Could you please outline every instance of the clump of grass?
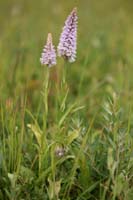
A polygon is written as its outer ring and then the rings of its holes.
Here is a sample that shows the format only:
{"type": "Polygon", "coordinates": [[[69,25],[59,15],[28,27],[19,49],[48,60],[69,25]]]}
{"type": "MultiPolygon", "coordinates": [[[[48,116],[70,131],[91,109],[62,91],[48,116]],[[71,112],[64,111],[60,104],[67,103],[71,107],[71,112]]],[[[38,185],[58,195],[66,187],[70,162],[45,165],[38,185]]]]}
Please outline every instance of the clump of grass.
{"type": "Polygon", "coordinates": [[[120,106],[116,93],[111,94],[108,98],[104,100],[101,113],[103,117],[99,123],[99,130],[94,126],[97,115],[88,121],[85,125],[79,117],[80,110],[85,110],[84,106],[79,106],[75,103],[71,103],[68,98],[69,92],[67,84],[63,79],[58,86],[59,93],[56,94],[58,98],[53,97],[55,102],[55,109],[54,118],[49,106],[49,93],[51,88],[48,68],[45,71],[46,74],[42,94],[42,100],[41,109],[38,113],[42,113],[41,118],[33,115],[30,111],[23,107],[21,113],[21,124],[17,119],[17,115],[20,117],[16,111],[12,116],[7,116],[5,111],[1,106],[1,127],[3,133],[1,137],[1,173],[2,177],[1,182],[1,199],[18,199],[22,198],[31,199],[37,198],[54,199],[117,199],[122,199],[129,198],[132,193],[132,171],[133,167],[132,156],[132,143],[130,110],[128,119],[125,119],[123,111],[120,106]],[[27,123],[26,117],[30,123],[27,123]]]}

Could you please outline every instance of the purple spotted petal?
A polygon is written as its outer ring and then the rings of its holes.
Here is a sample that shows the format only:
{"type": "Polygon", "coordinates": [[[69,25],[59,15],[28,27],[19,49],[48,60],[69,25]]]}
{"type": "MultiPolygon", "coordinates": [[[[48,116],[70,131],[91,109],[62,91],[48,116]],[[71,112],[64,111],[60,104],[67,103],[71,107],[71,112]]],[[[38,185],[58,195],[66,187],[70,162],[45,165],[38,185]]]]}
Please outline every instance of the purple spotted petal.
{"type": "Polygon", "coordinates": [[[74,8],[70,15],[68,17],[65,22],[65,24],[63,28],[63,30],[61,34],[59,44],[57,50],[58,48],[58,56],[62,56],[68,60],[70,62],[74,62],[76,58],[77,42],[77,18],[78,20],[77,14],[77,10],[78,9],[74,8]]]}
{"type": "Polygon", "coordinates": [[[51,67],[55,65],[56,65],[56,54],[55,49],[52,43],[52,35],[53,34],[49,33],[47,38],[47,42],[45,46],[44,47],[42,55],[40,59],[41,64],[44,65],[48,65],[46,66],[51,67]]]}

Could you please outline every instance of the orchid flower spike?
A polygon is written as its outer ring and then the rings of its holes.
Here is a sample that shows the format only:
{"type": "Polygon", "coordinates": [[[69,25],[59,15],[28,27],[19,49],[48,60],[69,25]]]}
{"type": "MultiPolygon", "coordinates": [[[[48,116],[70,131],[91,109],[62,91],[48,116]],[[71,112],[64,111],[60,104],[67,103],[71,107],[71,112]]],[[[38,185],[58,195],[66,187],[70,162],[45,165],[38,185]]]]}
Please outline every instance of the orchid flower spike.
{"type": "Polygon", "coordinates": [[[56,65],[56,54],[54,46],[52,42],[52,34],[50,33],[48,33],[47,41],[45,46],[44,47],[43,52],[41,56],[40,61],[42,65],[48,65],[46,66],[51,67],[55,65],[56,65]]]}
{"type": "Polygon", "coordinates": [[[67,18],[65,22],[65,24],[63,28],[63,30],[61,34],[59,44],[57,48],[58,52],[58,56],[62,56],[70,62],[74,62],[76,58],[77,42],[77,21],[78,19],[77,14],[77,10],[75,7],[67,18]]]}

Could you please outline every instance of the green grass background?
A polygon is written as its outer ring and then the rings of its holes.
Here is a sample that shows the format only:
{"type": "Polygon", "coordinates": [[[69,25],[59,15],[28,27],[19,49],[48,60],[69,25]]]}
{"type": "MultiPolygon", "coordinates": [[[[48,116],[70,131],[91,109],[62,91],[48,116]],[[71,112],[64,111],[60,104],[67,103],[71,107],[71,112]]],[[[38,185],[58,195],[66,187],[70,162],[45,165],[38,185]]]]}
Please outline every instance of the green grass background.
{"type": "Polygon", "coordinates": [[[0,172],[1,176],[0,185],[0,199],[4,200],[8,199],[12,200],[49,199],[80,199],[91,199],[104,200],[106,199],[133,200],[133,135],[132,131],[133,125],[133,110],[132,106],[133,98],[133,16],[132,10],[133,6],[132,0],[117,0],[113,1],[109,0],[104,0],[100,1],[96,0],[69,0],[65,1],[61,0],[0,0],[0,101],[1,105],[0,112],[0,172]],[[74,64],[65,64],[62,59],[58,59],[57,67],[50,70],[51,75],[50,84],[51,92],[48,96],[47,83],[47,69],[41,65],[39,60],[48,32],[52,32],[54,45],[58,46],[59,38],[66,17],[75,6],[78,8],[78,38],[77,59],[74,64]],[[67,68],[67,73],[66,82],[57,88],[53,86],[56,81],[55,73],[62,75],[61,68],[67,68]],[[56,158],[55,153],[57,145],[61,144],[67,152],[64,157],[56,158]],[[32,124],[29,129],[26,124],[32,124]],[[69,87],[69,95],[66,95],[69,87]],[[49,108],[47,112],[47,105],[49,108]]]}

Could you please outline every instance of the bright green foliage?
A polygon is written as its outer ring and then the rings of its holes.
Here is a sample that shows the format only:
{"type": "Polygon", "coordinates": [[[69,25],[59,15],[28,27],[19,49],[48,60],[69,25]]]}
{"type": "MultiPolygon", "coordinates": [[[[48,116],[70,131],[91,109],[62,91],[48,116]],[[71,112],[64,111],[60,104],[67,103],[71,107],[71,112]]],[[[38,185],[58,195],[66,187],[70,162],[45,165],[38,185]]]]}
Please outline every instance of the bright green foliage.
{"type": "Polygon", "coordinates": [[[133,104],[133,81],[132,77],[133,73],[133,27],[132,0],[125,1],[119,0],[115,1],[79,0],[72,1],[52,0],[42,0],[38,1],[34,0],[0,0],[0,47],[0,200],[89,200],[133,200],[133,104]],[[58,45],[60,32],[66,17],[75,6],[77,6],[79,19],[78,30],[78,53],[76,62],[72,64],[67,63],[60,59],[58,61],[58,65],[50,69],[41,66],[39,61],[44,42],[48,32],[52,32],[54,44],[58,45]]]}

